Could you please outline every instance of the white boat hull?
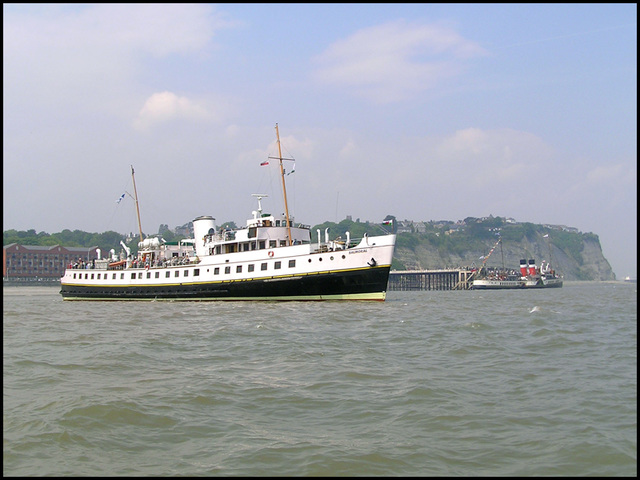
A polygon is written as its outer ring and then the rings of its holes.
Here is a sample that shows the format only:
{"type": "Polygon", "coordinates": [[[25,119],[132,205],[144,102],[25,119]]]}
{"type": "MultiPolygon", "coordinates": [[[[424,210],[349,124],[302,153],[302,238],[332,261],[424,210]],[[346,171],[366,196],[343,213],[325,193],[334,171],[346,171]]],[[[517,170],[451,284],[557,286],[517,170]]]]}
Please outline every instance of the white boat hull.
{"type": "Polygon", "coordinates": [[[475,290],[502,289],[527,289],[550,288],[559,288],[563,286],[563,280],[560,278],[548,278],[542,277],[526,278],[527,277],[517,280],[480,279],[474,280],[471,288],[475,290]]]}
{"type": "Polygon", "coordinates": [[[474,280],[472,285],[472,289],[480,290],[483,289],[520,289],[525,288],[525,282],[520,280],[504,280],[480,279],[478,280],[474,280]]]}
{"type": "Polygon", "coordinates": [[[525,287],[528,288],[559,288],[563,286],[563,280],[560,278],[546,278],[543,277],[539,278],[535,278],[527,280],[525,287]]]}

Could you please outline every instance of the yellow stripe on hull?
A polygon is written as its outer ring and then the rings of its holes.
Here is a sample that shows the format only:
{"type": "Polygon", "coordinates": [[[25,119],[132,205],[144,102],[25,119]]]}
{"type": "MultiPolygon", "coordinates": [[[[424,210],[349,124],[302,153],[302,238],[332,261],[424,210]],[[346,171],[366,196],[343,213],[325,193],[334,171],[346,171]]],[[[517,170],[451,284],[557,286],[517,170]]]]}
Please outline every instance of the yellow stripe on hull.
{"type": "Polygon", "coordinates": [[[386,292],[377,292],[375,293],[345,294],[333,295],[290,296],[264,297],[226,297],[204,298],[116,298],[108,297],[98,298],[76,297],[63,297],[63,301],[143,301],[152,302],[156,301],[169,302],[209,302],[232,301],[341,301],[345,300],[350,301],[385,301],[386,297],[386,292]]]}

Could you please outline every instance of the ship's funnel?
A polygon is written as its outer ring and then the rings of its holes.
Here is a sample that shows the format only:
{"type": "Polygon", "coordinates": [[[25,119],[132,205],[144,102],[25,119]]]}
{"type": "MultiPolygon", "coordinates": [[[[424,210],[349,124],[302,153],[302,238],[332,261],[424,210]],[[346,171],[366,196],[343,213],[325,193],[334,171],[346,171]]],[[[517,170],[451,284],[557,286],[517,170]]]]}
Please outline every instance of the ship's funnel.
{"type": "Polygon", "coordinates": [[[527,275],[527,263],[526,259],[521,259],[520,262],[520,270],[521,274],[523,277],[527,275]]]}
{"type": "Polygon", "coordinates": [[[536,274],[536,267],[534,258],[529,260],[529,265],[528,269],[529,271],[529,275],[533,276],[534,275],[536,274]]]}
{"type": "Polygon", "coordinates": [[[200,216],[193,220],[194,236],[196,250],[196,254],[201,258],[208,254],[208,249],[205,245],[205,237],[209,232],[210,229],[215,229],[215,219],[210,216],[200,216]]]}

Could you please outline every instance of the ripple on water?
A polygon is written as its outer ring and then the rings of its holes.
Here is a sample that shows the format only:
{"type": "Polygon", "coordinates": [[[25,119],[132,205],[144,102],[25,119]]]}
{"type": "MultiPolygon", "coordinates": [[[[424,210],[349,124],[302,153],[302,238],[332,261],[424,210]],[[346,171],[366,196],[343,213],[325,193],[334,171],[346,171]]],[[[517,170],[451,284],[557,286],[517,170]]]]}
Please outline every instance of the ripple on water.
{"type": "Polygon", "coordinates": [[[635,290],[597,285],[568,286],[555,292],[389,292],[387,303],[190,303],[62,302],[57,294],[4,295],[4,441],[3,470],[6,476],[107,476],[635,476],[637,443],[637,314],[635,290]]]}

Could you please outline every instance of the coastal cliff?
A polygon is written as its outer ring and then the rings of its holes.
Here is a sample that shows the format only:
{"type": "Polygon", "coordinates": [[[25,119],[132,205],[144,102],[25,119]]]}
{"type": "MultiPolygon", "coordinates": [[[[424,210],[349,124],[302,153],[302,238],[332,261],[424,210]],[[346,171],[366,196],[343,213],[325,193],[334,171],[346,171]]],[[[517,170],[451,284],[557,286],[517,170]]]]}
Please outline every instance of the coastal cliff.
{"type": "Polygon", "coordinates": [[[467,248],[460,248],[459,242],[430,242],[428,236],[412,233],[399,233],[394,258],[394,268],[401,270],[410,269],[436,269],[445,267],[480,266],[491,251],[491,254],[484,264],[488,267],[503,268],[518,270],[521,259],[534,259],[539,267],[541,261],[551,262],[553,268],[561,274],[565,280],[586,280],[597,281],[616,280],[615,275],[609,263],[603,255],[599,238],[593,234],[558,232],[546,233],[542,230],[534,232],[519,239],[508,239],[503,236],[501,242],[497,243],[496,238],[467,238],[467,248]]]}
{"type": "MultiPolygon", "coordinates": [[[[425,242],[419,244],[412,248],[405,246],[397,246],[394,255],[394,268],[399,270],[412,269],[438,269],[446,267],[473,266],[479,266],[483,263],[481,257],[487,254],[493,245],[487,244],[485,250],[477,249],[461,254],[451,250],[440,249],[425,242]]],[[[587,238],[583,243],[580,259],[576,259],[558,247],[552,246],[552,266],[567,280],[615,280],[615,275],[608,261],[604,258],[599,241],[587,238]]],[[[505,268],[518,270],[521,258],[534,259],[539,267],[541,260],[549,261],[549,250],[543,239],[536,241],[525,240],[507,245],[503,244],[504,264],[505,268]]],[[[502,255],[499,245],[485,264],[489,267],[503,268],[502,255]]]]}

